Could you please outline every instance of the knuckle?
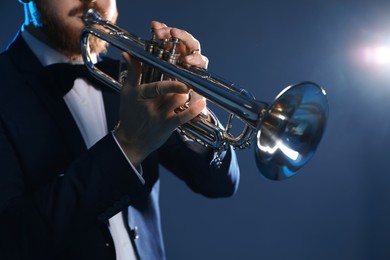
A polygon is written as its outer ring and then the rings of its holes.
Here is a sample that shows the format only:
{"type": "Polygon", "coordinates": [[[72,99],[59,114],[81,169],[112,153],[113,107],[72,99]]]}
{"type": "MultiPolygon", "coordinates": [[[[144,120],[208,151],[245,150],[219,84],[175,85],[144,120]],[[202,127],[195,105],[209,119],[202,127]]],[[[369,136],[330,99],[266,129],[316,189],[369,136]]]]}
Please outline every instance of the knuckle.
{"type": "Polygon", "coordinates": [[[171,28],[171,34],[174,36],[181,36],[187,32],[181,29],[175,28],[171,28]]]}
{"type": "Polygon", "coordinates": [[[155,85],[154,89],[155,91],[157,96],[160,96],[166,94],[168,91],[169,93],[169,86],[167,86],[167,84],[163,81],[158,81],[154,83],[155,85]]]}
{"type": "Polygon", "coordinates": [[[170,27],[164,27],[160,28],[156,28],[155,27],[154,32],[157,38],[161,39],[170,37],[170,27]]]}
{"type": "Polygon", "coordinates": [[[160,96],[162,93],[162,91],[161,84],[157,84],[159,83],[155,84],[155,90],[154,88],[156,95],[156,96],[160,96]]]}
{"type": "Polygon", "coordinates": [[[145,89],[145,85],[140,85],[134,88],[135,93],[136,91],[137,100],[139,100],[146,99],[147,97],[146,92],[145,94],[146,87],[145,89]]]}
{"type": "Polygon", "coordinates": [[[202,67],[207,68],[209,63],[209,59],[205,56],[202,55],[201,57],[202,59],[202,67]]]}
{"type": "Polygon", "coordinates": [[[195,38],[191,35],[192,39],[196,45],[197,45],[199,50],[200,50],[200,41],[195,38]]]}

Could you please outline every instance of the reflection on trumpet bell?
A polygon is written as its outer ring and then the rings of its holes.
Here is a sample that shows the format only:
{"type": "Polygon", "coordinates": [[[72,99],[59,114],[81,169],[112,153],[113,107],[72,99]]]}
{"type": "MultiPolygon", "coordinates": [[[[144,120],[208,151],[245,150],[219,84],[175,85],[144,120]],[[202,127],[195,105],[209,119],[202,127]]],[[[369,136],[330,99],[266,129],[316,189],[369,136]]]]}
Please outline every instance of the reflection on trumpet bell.
{"type": "Polygon", "coordinates": [[[254,132],[257,138],[255,150],[256,162],[261,173],[269,179],[278,180],[284,179],[293,175],[312,157],[320,141],[324,131],[328,115],[328,105],[325,91],[315,83],[305,82],[287,88],[281,92],[273,103],[269,104],[255,99],[249,92],[218,76],[205,69],[193,67],[180,63],[175,49],[178,39],[173,39],[169,42],[156,40],[152,35],[152,40],[144,40],[116,25],[102,19],[99,13],[93,9],[89,9],[83,19],[88,25],[83,31],[81,37],[81,48],[84,61],[91,74],[119,92],[122,86],[119,82],[94,66],[88,48],[90,35],[100,38],[121,50],[129,53],[143,64],[143,77],[142,82],[147,82],[169,78],[181,81],[208,100],[230,113],[228,122],[224,128],[212,123],[199,116],[178,128],[181,133],[205,146],[211,147],[217,152],[222,152],[231,146],[236,149],[241,149],[249,147],[253,140],[254,132]],[[231,132],[231,123],[233,118],[239,118],[244,124],[244,128],[239,136],[234,136],[231,132]]]}
{"type": "Polygon", "coordinates": [[[293,175],[311,159],[320,141],[324,131],[328,115],[328,105],[324,90],[313,83],[305,82],[288,88],[279,95],[264,116],[260,128],[257,133],[257,141],[255,150],[257,166],[264,176],[270,179],[279,180],[287,178],[293,175]]]}

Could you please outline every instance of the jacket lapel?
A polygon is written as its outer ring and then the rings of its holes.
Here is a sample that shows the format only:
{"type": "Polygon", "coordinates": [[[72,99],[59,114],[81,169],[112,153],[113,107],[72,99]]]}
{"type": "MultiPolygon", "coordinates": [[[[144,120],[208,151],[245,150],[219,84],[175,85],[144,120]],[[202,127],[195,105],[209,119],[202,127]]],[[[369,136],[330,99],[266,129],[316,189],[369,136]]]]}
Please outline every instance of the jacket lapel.
{"type": "Polygon", "coordinates": [[[11,58],[16,66],[22,74],[26,75],[26,84],[33,89],[33,90],[44,105],[54,121],[62,135],[66,140],[70,150],[75,158],[77,156],[82,152],[86,150],[86,147],[76,124],[63,99],[51,94],[50,88],[53,87],[40,76],[41,71],[43,67],[39,61],[32,52],[27,45],[19,32],[14,41],[8,48],[11,58]]]}
{"type": "MultiPolygon", "coordinates": [[[[11,57],[14,63],[21,73],[26,74],[26,84],[32,88],[38,97],[45,106],[57,125],[59,130],[66,140],[70,150],[75,157],[87,149],[77,125],[63,99],[54,94],[52,90],[53,86],[42,77],[40,75],[43,67],[33,53],[29,48],[19,32],[14,41],[8,48],[11,57]]],[[[119,108],[120,96],[117,92],[106,86],[101,88],[104,104],[107,122],[108,131],[112,130],[119,120],[119,108]]],[[[109,59],[107,59],[111,66],[111,71],[107,72],[114,77],[118,76],[121,69],[121,64],[116,61],[109,59]]]]}

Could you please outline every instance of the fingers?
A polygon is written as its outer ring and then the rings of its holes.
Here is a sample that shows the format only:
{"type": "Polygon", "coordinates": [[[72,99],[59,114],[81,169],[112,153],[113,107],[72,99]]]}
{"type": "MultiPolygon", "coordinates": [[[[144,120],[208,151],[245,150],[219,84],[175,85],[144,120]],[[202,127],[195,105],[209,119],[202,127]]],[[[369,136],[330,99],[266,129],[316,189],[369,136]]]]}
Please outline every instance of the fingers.
{"type": "MultiPolygon", "coordinates": [[[[206,104],[206,98],[200,95],[194,91],[192,91],[191,94],[191,99],[190,104],[199,100],[203,100],[206,104]]],[[[205,106],[203,110],[201,111],[203,115],[208,115],[208,110],[206,106],[205,106]]]]}
{"type": "Polygon", "coordinates": [[[178,126],[183,124],[194,118],[202,112],[202,110],[204,110],[206,106],[206,102],[202,99],[198,100],[189,106],[189,108],[183,111],[178,113],[174,116],[172,120],[174,124],[178,126]]]}
{"type": "Polygon", "coordinates": [[[176,81],[156,81],[158,82],[153,82],[148,84],[144,84],[137,87],[138,93],[140,99],[148,99],[157,97],[162,96],[168,94],[186,94],[189,92],[189,88],[184,84],[180,82],[176,81]]]}
{"type": "Polygon", "coordinates": [[[151,28],[157,30],[155,29],[159,29],[169,27],[165,24],[157,21],[152,21],[151,24],[151,28]]]}
{"type": "Polygon", "coordinates": [[[187,55],[183,57],[183,61],[187,64],[197,67],[207,69],[209,62],[208,58],[198,53],[192,53],[194,54],[187,55]]]}
{"type": "Polygon", "coordinates": [[[191,50],[195,50],[200,54],[201,47],[199,41],[193,37],[190,33],[186,32],[186,31],[175,28],[169,27],[166,24],[155,21],[153,21],[151,25],[155,33],[157,38],[162,39],[168,39],[172,37],[174,37],[180,39],[182,43],[184,43],[190,54],[191,50]]]}
{"type": "Polygon", "coordinates": [[[181,41],[178,47],[180,52],[183,57],[183,61],[188,64],[194,66],[203,68],[207,68],[209,61],[207,57],[201,54],[201,47],[200,42],[189,33],[187,31],[175,28],[169,27],[166,24],[155,21],[152,21],[151,25],[158,39],[168,39],[174,37],[180,39],[181,41]]]}
{"type": "Polygon", "coordinates": [[[166,119],[171,118],[170,121],[174,124],[180,125],[192,119],[202,112],[204,112],[206,108],[206,100],[196,93],[197,97],[189,102],[189,107],[183,111],[178,113],[174,112],[177,107],[184,104],[188,99],[188,95],[179,95],[182,94],[189,94],[189,88],[185,84],[175,81],[160,81],[141,85],[137,87],[138,91],[139,98],[144,100],[148,99],[150,100],[154,98],[160,98],[159,104],[155,109],[159,110],[160,114],[165,114],[167,115],[166,119]]]}

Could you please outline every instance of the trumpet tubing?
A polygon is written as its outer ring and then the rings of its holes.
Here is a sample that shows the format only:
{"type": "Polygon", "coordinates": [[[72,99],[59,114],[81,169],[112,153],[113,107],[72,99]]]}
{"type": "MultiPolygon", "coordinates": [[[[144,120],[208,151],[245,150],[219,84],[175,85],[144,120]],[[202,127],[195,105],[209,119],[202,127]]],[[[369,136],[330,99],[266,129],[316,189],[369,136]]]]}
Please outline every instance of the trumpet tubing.
{"type": "Polygon", "coordinates": [[[219,126],[215,118],[212,123],[201,115],[186,123],[178,128],[181,133],[203,145],[211,147],[218,152],[222,152],[232,145],[236,150],[250,147],[256,135],[255,157],[257,165],[262,174],[269,179],[278,180],[284,179],[293,175],[310,160],[319,143],[324,131],[328,115],[328,105],[325,91],[319,86],[312,82],[304,82],[285,88],[272,103],[258,101],[249,92],[218,76],[205,69],[191,66],[182,63],[176,49],[179,39],[173,38],[169,41],[159,41],[153,36],[151,40],[144,40],[118,26],[103,19],[97,11],[90,9],[84,16],[84,20],[88,25],[83,31],[81,37],[81,48],[84,61],[91,74],[101,80],[120,93],[122,84],[94,66],[89,53],[89,37],[92,35],[101,39],[121,50],[129,53],[143,64],[142,79],[143,83],[170,78],[178,80],[186,84],[196,92],[230,113],[228,122],[224,128],[219,126]],[[233,136],[231,132],[231,122],[234,117],[238,118],[246,125],[239,136],[233,136]]]}

